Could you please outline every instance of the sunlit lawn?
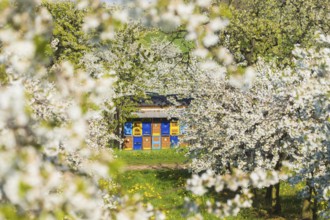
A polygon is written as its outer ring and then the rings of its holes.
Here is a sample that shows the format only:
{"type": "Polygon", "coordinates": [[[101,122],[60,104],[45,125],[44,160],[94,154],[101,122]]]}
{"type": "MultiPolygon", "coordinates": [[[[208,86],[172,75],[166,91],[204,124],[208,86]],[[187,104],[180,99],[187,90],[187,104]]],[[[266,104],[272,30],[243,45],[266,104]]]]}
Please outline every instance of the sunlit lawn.
{"type": "MultiPolygon", "coordinates": [[[[167,219],[173,220],[186,219],[184,206],[184,197],[194,198],[185,188],[186,179],[190,177],[190,173],[185,170],[145,170],[143,171],[128,171],[121,175],[119,179],[124,190],[131,195],[138,193],[142,195],[143,199],[146,203],[150,203],[157,209],[162,211],[167,214],[167,219]]],[[[282,201],[282,215],[278,216],[270,216],[267,212],[267,208],[264,204],[264,191],[259,190],[257,194],[258,196],[254,202],[254,208],[243,210],[240,212],[238,216],[225,218],[229,220],[238,219],[248,219],[252,220],[259,219],[270,219],[274,220],[285,219],[291,220],[296,219],[300,219],[301,201],[296,194],[298,190],[283,182],[281,191],[282,201]]],[[[205,220],[219,219],[209,214],[204,210],[201,210],[205,220]]],[[[203,203],[211,196],[205,196],[197,199],[203,203]]]]}
{"type": "MultiPolygon", "coordinates": [[[[157,170],[127,171],[119,176],[118,179],[123,190],[131,196],[137,193],[141,195],[145,203],[151,203],[157,209],[162,211],[167,215],[167,219],[173,220],[186,219],[187,217],[184,207],[184,198],[187,197],[197,199],[203,204],[212,197],[210,195],[198,198],[194,196],[186,190],[185,185],[186,181],[191,175],[188,170],[179,170],[161,169],[157,170]]],[[[300,219],[301,206],[302,202],[297,195],[298,190],[302,188],[302,184],[295,188],[286,183],[281,183],[281,196],[282,214],[278,216],[274,216],[267,214],[270,208],[265,206],[264,200],[265,190],[258,190],[254,199],[253,208],[242,210],[238,216],[225,218],[228,220],[244,220],[242,219],[255,220],[270,219],[274,220],[287,219],[289,220],[300,219]]],[[[185,155],[188,149],[182,148],[180,149],[159,150],[151,151],[116,151],[115,153],[119,159],[128,165],[146,165],[169,164],[181,164],[188,161],[185,155]]],[[[201,212],[206,220],[219,219],[207,213],[206,210],[201,209],[201,212]]],[[[221,195],[215,195],[218,197],[221,195]]]]}
{"type": "Polygon", "coordinates": [[[167,164],[180,164],[184,163],[188,160],[185,156],[186,152],[187,152],[187,148],[181,148],[177,149],[173,149],[153,150],[147,150],[141,151],[143,150],[129,151],[115,151],[115,155],[121,160],[128,165],[146,165],[167,164]]]}

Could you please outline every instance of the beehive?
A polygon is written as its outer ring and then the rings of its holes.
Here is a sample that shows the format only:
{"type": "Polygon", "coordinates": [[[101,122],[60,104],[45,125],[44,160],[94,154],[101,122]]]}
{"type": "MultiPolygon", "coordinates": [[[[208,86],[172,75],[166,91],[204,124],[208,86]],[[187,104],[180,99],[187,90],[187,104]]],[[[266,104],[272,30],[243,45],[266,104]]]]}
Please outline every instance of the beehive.
{"type": "Polygon", "coordinates": [[[170,135],[179,135],[180,129],[179,124],[177,120],[172,120],[170,123],[170,135]]]}
{"type": "Polygon", "coordinates": [[[133,148],[133,137],[125,137],[124,142],[124,150],[132,150],[133,148]]]}
{"type": "Polygon", "coordinates": [[[136,136],[141,136],[142,134],[142,122],[138,121],[136,122],[134,122],[133,125],[133,135],[136,136]]]}
{"type": "Polygon", "coordinates": [[[152,136],[152,149],[161,149],[161,137],[159,136],[152,136]]]}
{"type": "Polygon", "coordinates": [[[168,136],[162,136],[161,139],[162,139],[161,143],[162,149],[169,149],[171,145],[170,141],[170,137],[168,136]]]}
{"type": "Polygon", "coordinates": [[[162,121],[161,124],[161,134],[162,136],[166,136],[170,135],[170,125],[169,121],[162,121]]]}
{"type": "Polygon", "coordinates": [[[152,131],[151,126],[151,121],[143,121],[142,124],[142,135],[151,136],[151,129],[152,131]]]}
{"type": "Polygon", "coordinates": [[[187,127],[188,126],[182,123],[180,123],[180,134],[182,135],[186,134],[187,127]]]}
{"type": "Polygon", "coordinates": [[[187,147],[188,145],[188,143],[186,142],[181,141],[183,140],[183,135],[180,135],[179,138],[180,141],[179,144],[180,147],[187,147]]]}
{"type": "Polygon", "coordinates": [[[179,140],[178,136],[171,136],[170,139],[170,144],[171,142],[170,146],[172,147],[174,147],[178,146],[179,142],[179,140]]]}
{"type": "Polygon", "coordinates": [[[133,149],[136,150],[142,150],[142,137],[133,137],[133,149]]]}
{"type": "Polygon", "coordinates": [[[143,136],[143,140],[142,149],[145,150],[151,150],[152,144],[152,140],[151,136],[143,136]]]}
{"type": "Polygon", "coordinates": [[[161,134],[161,122],[158,120],[154,120],[152,124],[152,135],[155,136],[160,136],[161,134]]]}
{"type": "Polygon", "coordinates": [[[131,135],[132,135],[133,125],[133,123],[131,122],[126,122],[124,125],[124,135],[128,136],[131,135]]]}

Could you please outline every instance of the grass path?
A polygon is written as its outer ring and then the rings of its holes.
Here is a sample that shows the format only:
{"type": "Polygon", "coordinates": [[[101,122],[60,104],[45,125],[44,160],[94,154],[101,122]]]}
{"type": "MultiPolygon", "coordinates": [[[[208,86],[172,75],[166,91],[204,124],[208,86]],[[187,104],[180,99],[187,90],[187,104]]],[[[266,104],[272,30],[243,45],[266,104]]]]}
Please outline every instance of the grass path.
{"type": "Polygon", "coordinates": [[[125,168],[126,171],[141,170],[184,170],[188,169],[188,165],[186,164],[178,163],[174,163],[170,164],[158,163],[160,164],[146,165],[127,165],[125,168]]]}

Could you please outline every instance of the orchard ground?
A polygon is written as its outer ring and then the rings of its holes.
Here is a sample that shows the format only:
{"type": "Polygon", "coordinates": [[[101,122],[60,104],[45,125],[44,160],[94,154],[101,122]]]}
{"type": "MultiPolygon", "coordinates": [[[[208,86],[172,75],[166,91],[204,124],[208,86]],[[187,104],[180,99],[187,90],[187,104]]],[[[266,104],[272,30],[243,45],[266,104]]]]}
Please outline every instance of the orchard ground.
{"type": "MultiPolygon", "coordinates": [[[[146,151],[116,151],[115,153],[120,161],[121,159],[126,165],[125,171],[118,175],[118,180],[121,184],[123,191],[132,196],[137,193],[141,195],[145,203],[151,203],[155,208],[164,212],[169,220],[187,219],[184,207],[184,197],[196,199],[200,201],[205,207],[207,199],[213,199],[222,196],[225,200],[229,195],[225,192],[220,195],[216,195],[208,194],[202,197],[193,196],[190,192],[186,190],[185,185],[187,180],[191,175],[187,168],[188,159],[184,157],[187,149],[172,149],[170,150],[146,151]]],[[[253,208],[243,209],[238,216],[225,218],[228,220],[242,220],[240,219],[255,220],[270,219],[275,220],[286,219],[288,220],[301,219],[300,215],[302,207],[302,201],[297,193],[304,186],[301,184],[295,187],[290,186],[288,183],[281,183],[282,213],[279,215],[273,215],[269,214],[271,208],[266,206],[264,200],[265,194],[265,190],[259,190],[255,191],[256,196],[254,197],[253,208]]],[[[210,220],[218,218],[207,213],[206,208],[201,207],[201,212],[204,218],[210,220]]]]}

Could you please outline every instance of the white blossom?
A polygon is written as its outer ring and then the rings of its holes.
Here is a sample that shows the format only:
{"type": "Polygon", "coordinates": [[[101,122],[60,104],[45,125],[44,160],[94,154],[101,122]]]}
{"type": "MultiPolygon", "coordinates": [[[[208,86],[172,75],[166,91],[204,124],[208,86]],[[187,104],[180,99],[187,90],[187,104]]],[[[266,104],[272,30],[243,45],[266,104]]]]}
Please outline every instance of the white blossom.
{"type": "Polygon", "coordinates": [[[203,45],[204,43],[205,47],[208,47],[213,46],[218,43],[219,39],[217,35],[213,34],[208,34],[204,37],[203,41],[203,45]]]}

